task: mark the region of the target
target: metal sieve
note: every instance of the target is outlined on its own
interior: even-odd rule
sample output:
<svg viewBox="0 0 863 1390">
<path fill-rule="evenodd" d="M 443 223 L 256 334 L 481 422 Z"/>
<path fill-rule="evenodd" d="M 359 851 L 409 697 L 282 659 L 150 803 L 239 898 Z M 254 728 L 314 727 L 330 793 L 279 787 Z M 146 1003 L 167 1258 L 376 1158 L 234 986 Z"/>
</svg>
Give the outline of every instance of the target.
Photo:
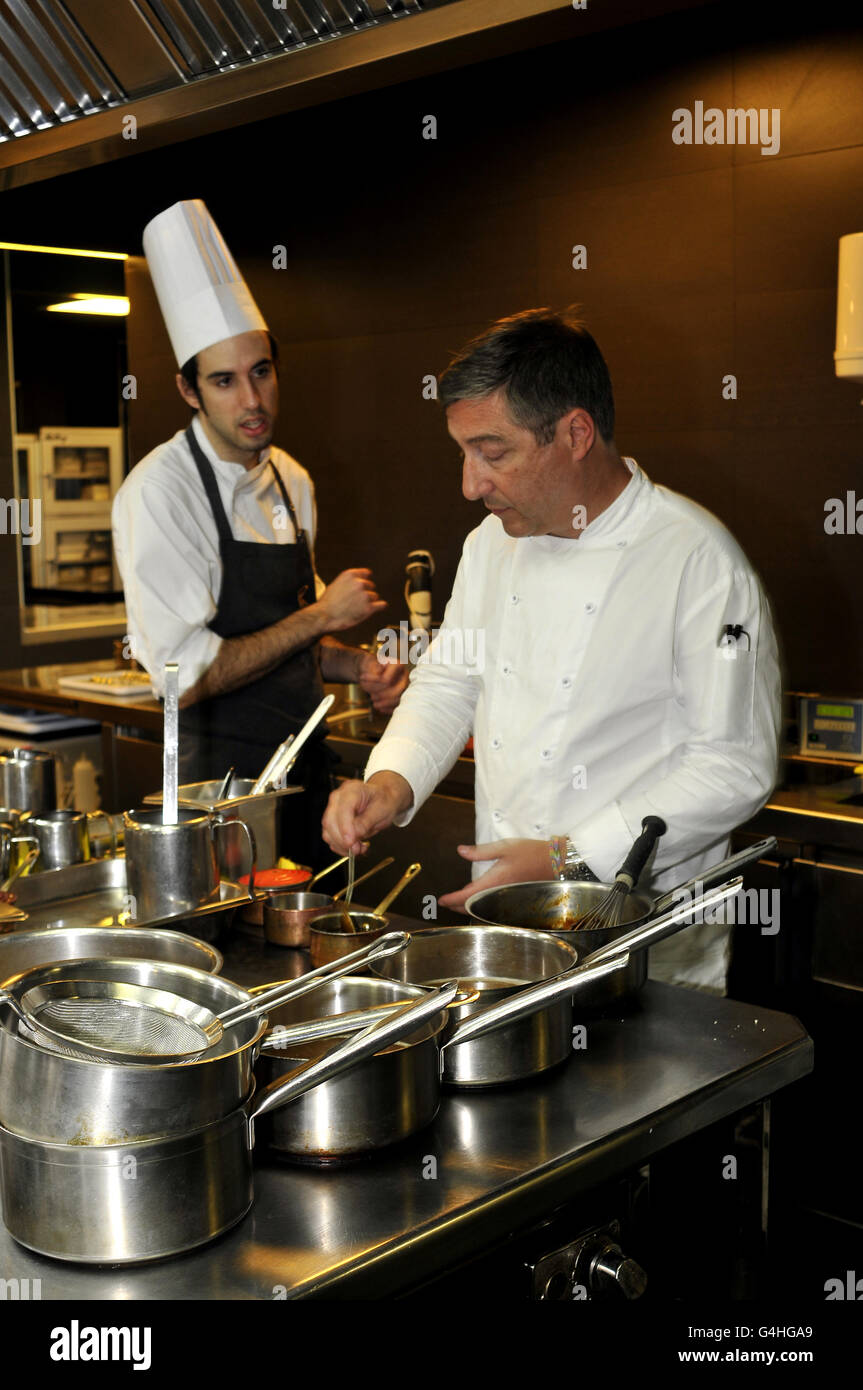
<svg viewBox="0 0 863 1390">
<path fill-rule="evenodd" d="M 304 976 L 268 988 L 254 999 L 236 1005 L 217 1016 L 208 1008 L 174 992 L 118 979 L 57 976 L 24 987 L 19 997 L 0 989 L 0 1003 L 10 1004 L 20 1022 L 39 1044 L 78 1058 L 124 1064 L 145 1063 L 176 1064 L 195 1060 L 200 1054 L 221 1040 L 225 1027 L 234 1027 L 318 986 L 323 980 L 347 973 L 358 965 L 402 950 L 411 938 L 405 933 L 390 933 L 343 961 L 325 966 Z"/>
</svg>

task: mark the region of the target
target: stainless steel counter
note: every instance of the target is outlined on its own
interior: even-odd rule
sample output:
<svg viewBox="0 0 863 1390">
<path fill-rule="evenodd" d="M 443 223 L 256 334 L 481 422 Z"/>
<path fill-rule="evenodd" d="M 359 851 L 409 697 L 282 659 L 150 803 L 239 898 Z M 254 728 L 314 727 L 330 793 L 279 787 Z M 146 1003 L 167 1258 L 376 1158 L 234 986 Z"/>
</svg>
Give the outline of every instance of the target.
<svg viewBox="0 0 863 1390">
<path fill-rule="evenodd" d="M 516 1227 L 537 1220 L 554 1207 L 643 1162 L 676 1141 L 771 1094 L 812 1070 L 812 1044 L 795 1018 L 651 982 L 633 1012 L 589 1024 L 587 1051 L 576 1053 L 564 1067 L 534 1083 L 485 1092 L 447 1091 L 435 1124 L 397 1149 L 371 1160 L 329 1170 L 295 1167 L 257 1154 L 255 1206 L 235 1229 L 199 1251 L 152 1265 L 110 1270 L 70 1265 L 33 1255 L 0 1231 L 0 1279 L 40 1279 L 42 1300 L 256 1299 L 385 1296 L 442 1271 Z M 237 935 L 226 953 L 225 975 L 250 982 L 298 973 L 295 955 Z"/>
</svg>

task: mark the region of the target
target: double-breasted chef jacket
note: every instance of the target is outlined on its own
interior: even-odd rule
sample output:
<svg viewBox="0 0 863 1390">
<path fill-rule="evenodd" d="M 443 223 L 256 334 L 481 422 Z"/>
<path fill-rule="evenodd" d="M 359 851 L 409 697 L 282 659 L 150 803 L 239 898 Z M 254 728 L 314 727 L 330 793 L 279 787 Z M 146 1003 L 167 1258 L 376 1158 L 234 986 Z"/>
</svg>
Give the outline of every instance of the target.
<svg viewBox="0 0 863 1390">
<path fill-rule="evenodd" d="M 477 844 L 513 837 L 543 839 L 566 833 L 600 881 L 611 882 L 648 815 L 659 815 L 668 826 L 640 888 L 661 893 L 726 857 L 730 832 L 762 807 L 777 778 L 782 682 L 768 599 L 744 552 L 721 522 L 698 504 L 651 481 L 633 459 L 625 459 L 632 478 L 614 502 L 573 539 L 546 536 L 511 538 L 493 515 L 468 535 L 441 631 L 412 672 L 411 683 L 367 765 L 366 778 L 385 768 L 400 773 L 414 789 L 414 805 L 397 823 L 406 825 L 458 757 L 471 733 L 475 739 Z M 651 976 L 724 993 L 730 932 L 728 924 L 703 922 L 651 949 Z M 474 878 L 489 865 L 474 864 Z"/>
</svg>

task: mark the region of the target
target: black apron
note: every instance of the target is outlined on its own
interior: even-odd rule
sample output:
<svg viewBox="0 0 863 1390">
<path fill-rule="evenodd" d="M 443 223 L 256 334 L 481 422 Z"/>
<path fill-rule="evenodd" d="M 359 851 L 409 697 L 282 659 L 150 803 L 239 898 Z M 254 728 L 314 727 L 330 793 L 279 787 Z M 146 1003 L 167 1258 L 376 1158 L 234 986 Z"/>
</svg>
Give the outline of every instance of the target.
<svg viewBox="0 0 863 1390">
<path fill-rule="evenodd" d="M 181 783 L 221 778 L 233 764 L 237 776 L 256 778 L 280 743 L 301 728 L 324 696 L 318 644 L 290 656 L 270 672 L 237 689 L 181 709 L 179 716 L 179 770 Z M 185 434 L 217 525 L 222 576 L 216 614 L 207 626 L 222 638 L 244 636 L 273 624 L 315 600 L 315 578 L 308 542 L 277 469 L 271 465 L 297 539 L 291 544 L 236 541 L 221 500 L 215 475 L 190 426 Z M 326 729 L 323 725 L 311 736 L 289 777 L 305 787 L 307 793 L 282 799 L 281 852 L 301 863 L 321 867 L 333 857 L 321 839 L 320 824 L 330 791 L 329 755 L 325 745 Z"/>
</svg>

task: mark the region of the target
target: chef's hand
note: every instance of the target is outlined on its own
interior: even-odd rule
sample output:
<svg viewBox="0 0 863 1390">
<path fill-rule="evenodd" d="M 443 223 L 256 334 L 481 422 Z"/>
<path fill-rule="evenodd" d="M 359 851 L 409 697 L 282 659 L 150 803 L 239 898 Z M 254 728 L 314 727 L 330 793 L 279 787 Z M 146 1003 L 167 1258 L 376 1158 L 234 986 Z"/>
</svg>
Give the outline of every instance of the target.
<svg viewBox="0 0 863 1390">
<path fill-rule="evenodd" d="M 511 883 L 551 879 L 552 873 L 549 840 L 517 839 L 512 838 L 479 845 L 460 845 L 457 852 L 471 862 L 495 860 L 493 866 L 459 891 L 446 894 L 438 899 L 439 906 L 462 912 L 468 898 L 477 892 Z"/>
<path fill-rule="evenodd" d="M 413 802 L 413 791 L 408 782 L 395 772 L 378 772 L 366 782 L 353 779 L 346 780 L 331 794 L 322 822 L 323 839 L 335 853 L 342 855 L 350 853 L 363 854 L 368 847 L 367 840 L 390 825 L 396 816 L 409 809 Z"/>
<path fill-rule="evenodd" d="M 381 714 L 391 714 L 397 706 L 409 679 L 409 667 L 396 662 L 382 662 L 375 653 L 364 653 L 359 665 L 358 682 L 363 690 L 370 695 L 374 709 Z"/>
<path fill-rule="evenodd" d="M 326 632 L 337 632 L 355 626 L 387 606 L 385 601 L 380 599 L 371 577 L 372 571 L 366 568 L 356 568 L 343 571 L 327 586 L 324 593 L 314 606 L 318 608 Z"/>
</svg>

